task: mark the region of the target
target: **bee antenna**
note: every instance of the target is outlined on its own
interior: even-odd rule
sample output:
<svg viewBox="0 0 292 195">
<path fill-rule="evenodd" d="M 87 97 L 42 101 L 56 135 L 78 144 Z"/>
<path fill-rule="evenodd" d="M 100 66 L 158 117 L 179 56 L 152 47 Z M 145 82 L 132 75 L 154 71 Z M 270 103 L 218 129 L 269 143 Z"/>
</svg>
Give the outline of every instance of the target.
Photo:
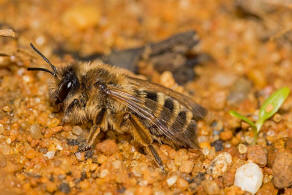
<svg viewBox="0 0 292 195">
<path fill-rule="evenodd" d="M 42 71 L 47 72 L 53 75 L 54 76 L 55 76 L 57 75 L 53 72 L 47 69 L 43 68 L 40 68 L 36 67 L 38 68 L 30 67 L 28 68 L 27 69 L 27 70 L 32 71 Z"/>
<path fill-rule="evenodd" d="M 47 72 L 51 73 L 54 77 L 57 77 L 57 72 L 58 74 L 56 67 L 41 53 L 31 42 L 30 44 L 31 48 L 43 58 L 43 60 L 49 64 L 53 71 L 54 72 L 47 70 L 49 69 L 39 68 L 28 68 L 28 70 L 38 70 Z"/>
</svg>

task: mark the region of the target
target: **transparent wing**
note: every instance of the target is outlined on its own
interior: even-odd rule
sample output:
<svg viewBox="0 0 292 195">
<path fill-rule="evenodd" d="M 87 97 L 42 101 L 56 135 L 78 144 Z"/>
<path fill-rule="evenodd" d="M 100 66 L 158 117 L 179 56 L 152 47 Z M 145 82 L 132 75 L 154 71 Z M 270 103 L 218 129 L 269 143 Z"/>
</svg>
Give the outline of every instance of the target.
<svg viewBox="0 0 292 195">
<path fill-rule="evenodd" d="M 127 92 L 121 90 L 121 89 L 110 86 L 108 89 L 108 95 L 114 99 L 125 105 L 141 119 L 142 119 L 144 124 L 149 128 L 154 128 L 156 132 L 155 132 L 157 136 L 164 135 L 170 140 L 179 145 L 187 146 L 195 148 L 197 146 L 194 142 L 194 137 L 195 131 L 196 125 L 194 120 L 192 124 L 194 125 L 192 131 L 194 133 L 193 135 L 189 135 L 183 132 L 182 130 L 185 124 L 184 118 L 180 117 L 176 118 L 176 124 L 169 126 L 167 119 L 172 114 L 170 110 L 158 104 L 154 101 L 150 99 L 141 98 L 141 97 L 133 95 Z M 160 110 L 159 112 L 155 112 L 151 109 L 155 106 L 156 110 Z M 154 113 L 162 113 L 161 110 L 163 111 L 163 116 L 159 115 L 159 116 Z M 144 102 L 147 101 L 147 104 Z"/>
<path fill-rule="evenodd" d="M 197 120 L 203 119 L 206 115 L 207 114 L 207 110 L 198 104 L 196 103 L 189 97 L 180 93 L 165 87 L 158 84 L 153 83 L 147 80 L 143 80 L 138 78 L 130 77 L 132 76 L 127 76 L 128 79 L 130 83 L 138 88 L 139 88 L 142 86 L 146 89 L 152 91 L 159 91 L 173 98 L 178 101 L 181 105 L 183 105 L 191 111 L 192 111 L 194 119 Z"/>
</svg>

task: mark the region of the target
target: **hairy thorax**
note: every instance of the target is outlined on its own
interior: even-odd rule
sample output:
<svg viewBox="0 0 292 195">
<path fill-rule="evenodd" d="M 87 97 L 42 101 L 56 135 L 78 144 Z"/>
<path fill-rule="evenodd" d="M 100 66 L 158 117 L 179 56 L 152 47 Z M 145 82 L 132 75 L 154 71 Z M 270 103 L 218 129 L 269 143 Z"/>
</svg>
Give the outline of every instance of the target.
<svg viewBox="0 0 292 195">
<path fill-rule="evenodd" d="M 111 69 L 111 67 L 102 68 L 98 68 L 90 69 L 90 66 L 85 69 L 86 71 L 84 73 L 84 69 L 77 69 L 77 76 L 79 79 L 81 88 L 77 90 L 73 93 L 69 95 L 63 104 L 64 116 L 64 122 L 71 122 L 76 124 L 91 121 L 95 123 L 98 114 L 102 109 L 106 109 L 106 114 L 108 122 L 111 126 L 116 126 L 113 124 L 116 120 L 115 119 L 119 113 L 125 113 L 127 110 L 127 106 L 110 98 L 100 89 L 100 85 L 104 85 L 104 87 L 108 88 L 113 87 L 120 88 L 121 91 L 133 91 L 133 89 L 129 89 L 129 85 L 125 83 L 124 84 L 125 80 L 122 75 L 117 76 Z"/>
</svg>

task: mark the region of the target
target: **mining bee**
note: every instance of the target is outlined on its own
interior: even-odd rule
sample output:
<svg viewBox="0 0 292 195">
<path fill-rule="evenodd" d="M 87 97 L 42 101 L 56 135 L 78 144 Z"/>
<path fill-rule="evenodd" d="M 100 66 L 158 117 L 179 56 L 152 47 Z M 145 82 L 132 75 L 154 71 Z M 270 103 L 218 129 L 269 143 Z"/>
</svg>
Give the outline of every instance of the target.
<svg viewBox="0 0 292 195">
<path fill-rule="evenodd" d="M 50 73 L 54 79 L 49 93 L 50 101 L 53 106 L 61 108 L 64 113 L 64 122 L 78 123 L 93 122 L 85 145 L 77 150 L 84 151 L 91 149 L 96 143 L 96 139 L 100 131 L 105 131 L 109 129 L 113 129 L 120 133 L 130 133 L 136 142 L 145 147 L 147 151 L 151 153 L 159 167 L 164 171 L 164 167 L 161 159 L 153 146 L 154 141 L 167 144 L 176 147 L 182 147 L 197 148 L 196 133 L 196 124 L 198 120 L 203 119 L 207 112 L 203 107 L 197 104 L 187 96 L 157 84 L 139 78 L 133 74 L 128 73 L 123 69 L 103 64 L 90 63 L 74 64 L 59 68 L 55 67 L 42 53 L 31 44 L 32 49 L 36 52 L 50 65 L 50 69 L 42 68 L 27 68 L 31 71 L 42 71 Z"/>
</svg>

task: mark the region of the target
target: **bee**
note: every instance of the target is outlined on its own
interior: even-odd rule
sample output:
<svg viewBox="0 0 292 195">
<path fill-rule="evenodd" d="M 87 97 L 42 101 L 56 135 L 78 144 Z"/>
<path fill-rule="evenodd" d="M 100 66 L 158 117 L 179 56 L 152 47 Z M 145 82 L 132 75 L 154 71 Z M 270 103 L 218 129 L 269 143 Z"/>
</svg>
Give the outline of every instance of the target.
<svg viewBox="0 0 292 195">
<path fill-rule="evenodd" d="M 207 113 L 206 109 L 196 103 L 189 97 L 165 87 L 137 77 L 133 74 L 128 73 L 123 69 L 104 64 L 86 63 L 81 64 L 77 63 L 60 68 L 53 65 L 40 51 L 30 44 L 33 50 L 44 59 L 51 69 L 31 67 L 27 70 L 34 71 L 43 71 L 49 73 L 53 77 L 53 81 L 50 87 L 49 98 L 53 106 L 60 108 L 64 113 L 63 121 L 76 124 L 80 123 L 89 122 L 93 124 L 91 128 L 85 145 L 77 150 L 84 151 L 92 149 L 96 143 L 97 137 L 100 131 L 115 130 L 119 133 L 130 133 L 135 141 L 146 148 L 146 150 L 152 154 L 157 165 L 163 170 L 165 170 L 161 159 L 153 146 L 153 142 L 164 143 L 176 147 L 181 147 L 198 148 L 196 137 L 197 121 L 203 119 Z"/>
</svg>

